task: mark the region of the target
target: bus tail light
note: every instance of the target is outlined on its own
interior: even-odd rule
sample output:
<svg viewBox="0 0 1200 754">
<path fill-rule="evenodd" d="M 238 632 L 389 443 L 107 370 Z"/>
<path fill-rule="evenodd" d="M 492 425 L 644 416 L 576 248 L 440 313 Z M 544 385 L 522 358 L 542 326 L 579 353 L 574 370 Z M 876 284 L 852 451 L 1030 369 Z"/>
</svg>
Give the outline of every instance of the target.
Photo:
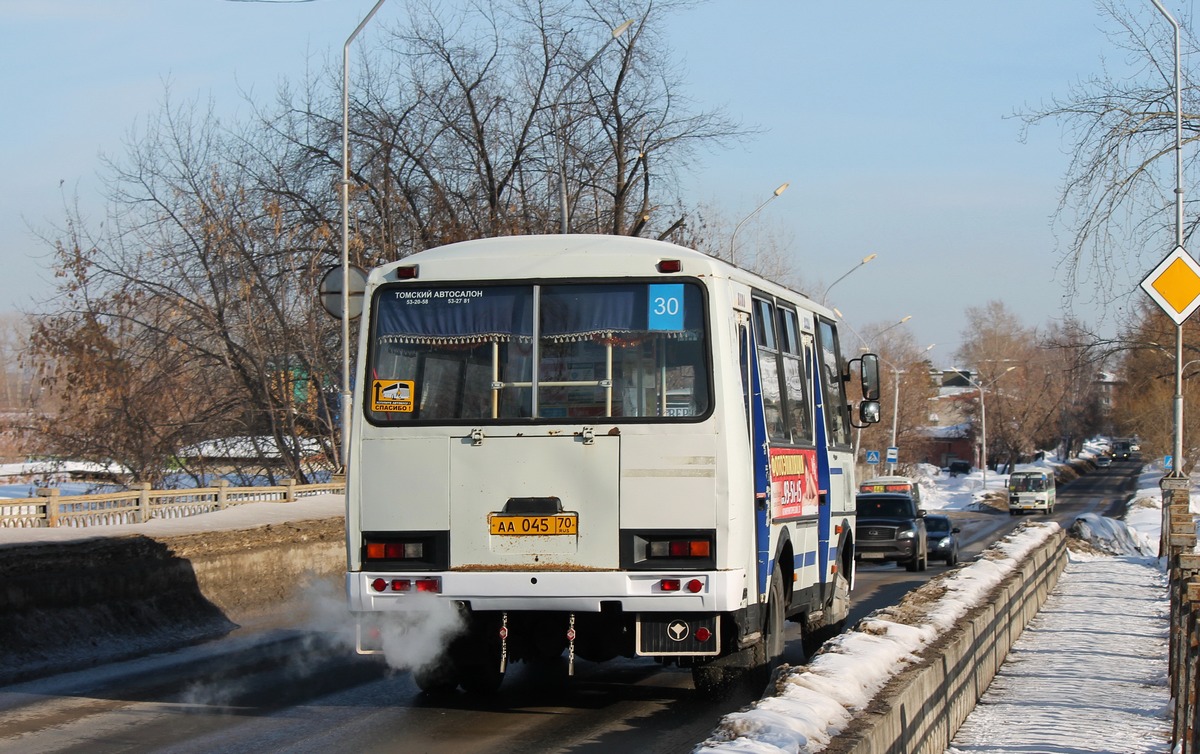
<svg viewBox="0 0 1200 754">
<path fill-rule="evenodd" d="M 682 538 L 680 539 L 668 539 L 649 541 L 648 546 L 648 556 L 652 558 L 707 558 L 711 556 L 711 541 L 707 539 L 698 539 Z"/>
<path fill-rule="evenodd" d="M 414 264 L 412 265 L 402 266 L 394 269 L 398 280 L 408 280 L 417 279 L 419 275 L 419 265 Z"/>
<path fill-rule="evenodd" d="M 692 594 L 696 594 L 704 590 L 705 584 L 703 580 L 695 578 L 689 580 L 685 583 L 681 578 L 664 578 L 659 581 L 659 589 L 664 592 L 679 592 L 685 589 Z"/>
<path fill-rule="evenodd" d="M 656 266 L 659 273 L 676 273 L 682 271 L 682 262 L 678 259 L 663 259 L 658 262 Z"/>
<path fill-rule="evenodd" d="M 371 560 L 419 560 L 424 558 L 424 542 L 366 542 L 366 559 Z"/>
<path fill-rule="evenodd" d="M 377 577 L 371 581 L 371 588 L 375 591 L 381 593 L 385 592 L 402 593 L 412 592 L 431 593 L 441 593 L 440 578 L 430 577 L 414 579 L 388 579 Z"/>
<path fill-rule="evenodd" d="M 365 570 L 398 570 L 403 571 L 426 570 L 445 570 L 448 566 L 449 532 L 433 531 L 420 531 L 408 532 L 388 531 L 384 532 L 366 532 L 362 533 L 361 556 Z"/>
<path fill-rule="evenodd" d="M 714 530 L 648 530 L 634 531 L 626 530 L 621 533 L 621 563 L 623 568 L 630 570 L 658 570 L 669 569 L 710 570 L 716 567 L 716 538 Z"/>
</svg>

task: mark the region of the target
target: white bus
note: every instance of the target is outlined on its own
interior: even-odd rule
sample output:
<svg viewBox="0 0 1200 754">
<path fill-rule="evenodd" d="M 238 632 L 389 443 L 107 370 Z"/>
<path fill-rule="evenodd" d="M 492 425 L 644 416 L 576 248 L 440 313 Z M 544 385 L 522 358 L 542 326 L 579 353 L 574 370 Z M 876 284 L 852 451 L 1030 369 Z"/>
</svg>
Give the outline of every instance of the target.
<svg viewBox="0 0 1200 754">
<path fill-rule="evenodd" d="M 556 235 L 468 241 L 426 251 L 371 271 L 367 284 L 347 473 L 348 598 L 359 621 L 359 652 L 379 651 L 372 615 L 416 609 L 430 599 L 446 601 L 462 614 L 465 629 L 438 661 L 414 672 L 424 691 L 496 691 L 509 662 L 566 657 L 595 661 L 640 655 L 691 669 L 698 689 L 716 691 L 742 672 L 767 668 L 782 652 L 784 619 L 800 622 L 809 645 L 836 632 L 847 617 L 854 562 L 855 479 L 850 427 L 879 420 L 877 359 L 871 353 L 849 363 L 842 357 L 833 313 L 789 289 L 693 250 L 662 242 L 618 236 Z M 862 389 L 857 421 L 845 392 L 853 368 Z"/>
<path fill-rule="evenodd" d="M 1041 511 L 1052 514 L 1056 504 L 1056 484 L 1053 472 L 1042 470 L 1018 471 L 1010 474 L 1008 482 L 1009 504 L 1010 515 L 1017 515 L 1023 512 L 1034 512 Z"/>
</svg>

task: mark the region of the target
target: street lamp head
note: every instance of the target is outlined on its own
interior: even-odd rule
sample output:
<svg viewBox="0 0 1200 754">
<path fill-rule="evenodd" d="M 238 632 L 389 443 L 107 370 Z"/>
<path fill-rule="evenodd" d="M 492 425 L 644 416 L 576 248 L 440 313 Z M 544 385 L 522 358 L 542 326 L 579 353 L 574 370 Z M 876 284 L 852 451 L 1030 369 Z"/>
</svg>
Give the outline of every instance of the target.
<svg viewBox="0 0 1200 754">
<path fill-rule="evenodd" d="M 612 39 L 617 39 L 634 24 L 634 19 L 629 19 L 617 27 L 612 30 Z"/>
<path fill-rule="evenodd" d="M 830 290 L 845 278 L 853 272 L 877 257 L 877 253 L 871 253 L 865 257 L 856 265 L 837 279 L 826 288 L 821 301 L 824 306 L 828 299 L 828 295 Z"/>
<path fill-rule="evenodd" d="M 765 200 L 748 215 L 738 222 L 730 236 L 730 261 L 735 264 L 735 242 L 736 234 L 745 223 L 753 217 L 775 198 L 781 195 L 787 188 L 790 184 L 787 181 L 775 189 L 770 197 Z"/>
</svg>

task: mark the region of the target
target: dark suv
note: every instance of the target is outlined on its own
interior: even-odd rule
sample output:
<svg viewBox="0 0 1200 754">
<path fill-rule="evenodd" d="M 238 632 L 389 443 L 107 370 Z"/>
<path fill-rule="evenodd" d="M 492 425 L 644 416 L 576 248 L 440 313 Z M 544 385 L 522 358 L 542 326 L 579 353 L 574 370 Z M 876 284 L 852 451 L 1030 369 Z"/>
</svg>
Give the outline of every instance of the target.
<svg viewBox="0 0 1200 754">
<path fill-rule="evenodd" d="M 918 508 L 911 495 L 896 493 L 869 493 L 857 495 L 857 507 L 856 540 L 855 559 L 865 561 L 895 562 L 904 564 L 909 571 L 925 570 L 928 565 L 928 553 L 926 540 L 925 511 Z"/>
</svg>

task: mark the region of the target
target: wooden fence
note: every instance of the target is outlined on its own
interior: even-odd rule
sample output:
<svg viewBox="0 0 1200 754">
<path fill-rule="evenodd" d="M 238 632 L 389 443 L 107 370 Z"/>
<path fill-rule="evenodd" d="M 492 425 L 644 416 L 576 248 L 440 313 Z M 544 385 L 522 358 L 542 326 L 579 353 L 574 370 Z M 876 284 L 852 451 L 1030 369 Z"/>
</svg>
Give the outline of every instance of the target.
<svg viewBox="0 0 1200 754">
<path fill-rule="evenodd" d="M 1195 552 L 1197 540 L 1197 519 L 1190 511 L 1190 479 L 1166 477 L 1162 480 L 1163 500 L 1163 527 L 1159 552 L 1167 557 L 1170 599 L 1169 674 L 1173 711 L 1172 751 L 1181 754 L 1200 754 L 1200 653 L 1200 555 Z"/>
<path fill-rule="evenodd" d="M 0 498 L 0 528 L 77 527 L 105 525 L 142 523 L 156 519 L 175 519 L 223 509 L 235 505 L 252 502 L 293 502 L 302 497 L 330 493 L 344 493 L 344 481 L 300 485 L 289 479 L 278 486 L 233 487 L 224 479 L 212 487 L 171 490 L 153 490 L 147 482 L 134 489 L 119 492 L 64 496 L 57 487 L 38 488 L 36 498 Z"/>
</svg>

